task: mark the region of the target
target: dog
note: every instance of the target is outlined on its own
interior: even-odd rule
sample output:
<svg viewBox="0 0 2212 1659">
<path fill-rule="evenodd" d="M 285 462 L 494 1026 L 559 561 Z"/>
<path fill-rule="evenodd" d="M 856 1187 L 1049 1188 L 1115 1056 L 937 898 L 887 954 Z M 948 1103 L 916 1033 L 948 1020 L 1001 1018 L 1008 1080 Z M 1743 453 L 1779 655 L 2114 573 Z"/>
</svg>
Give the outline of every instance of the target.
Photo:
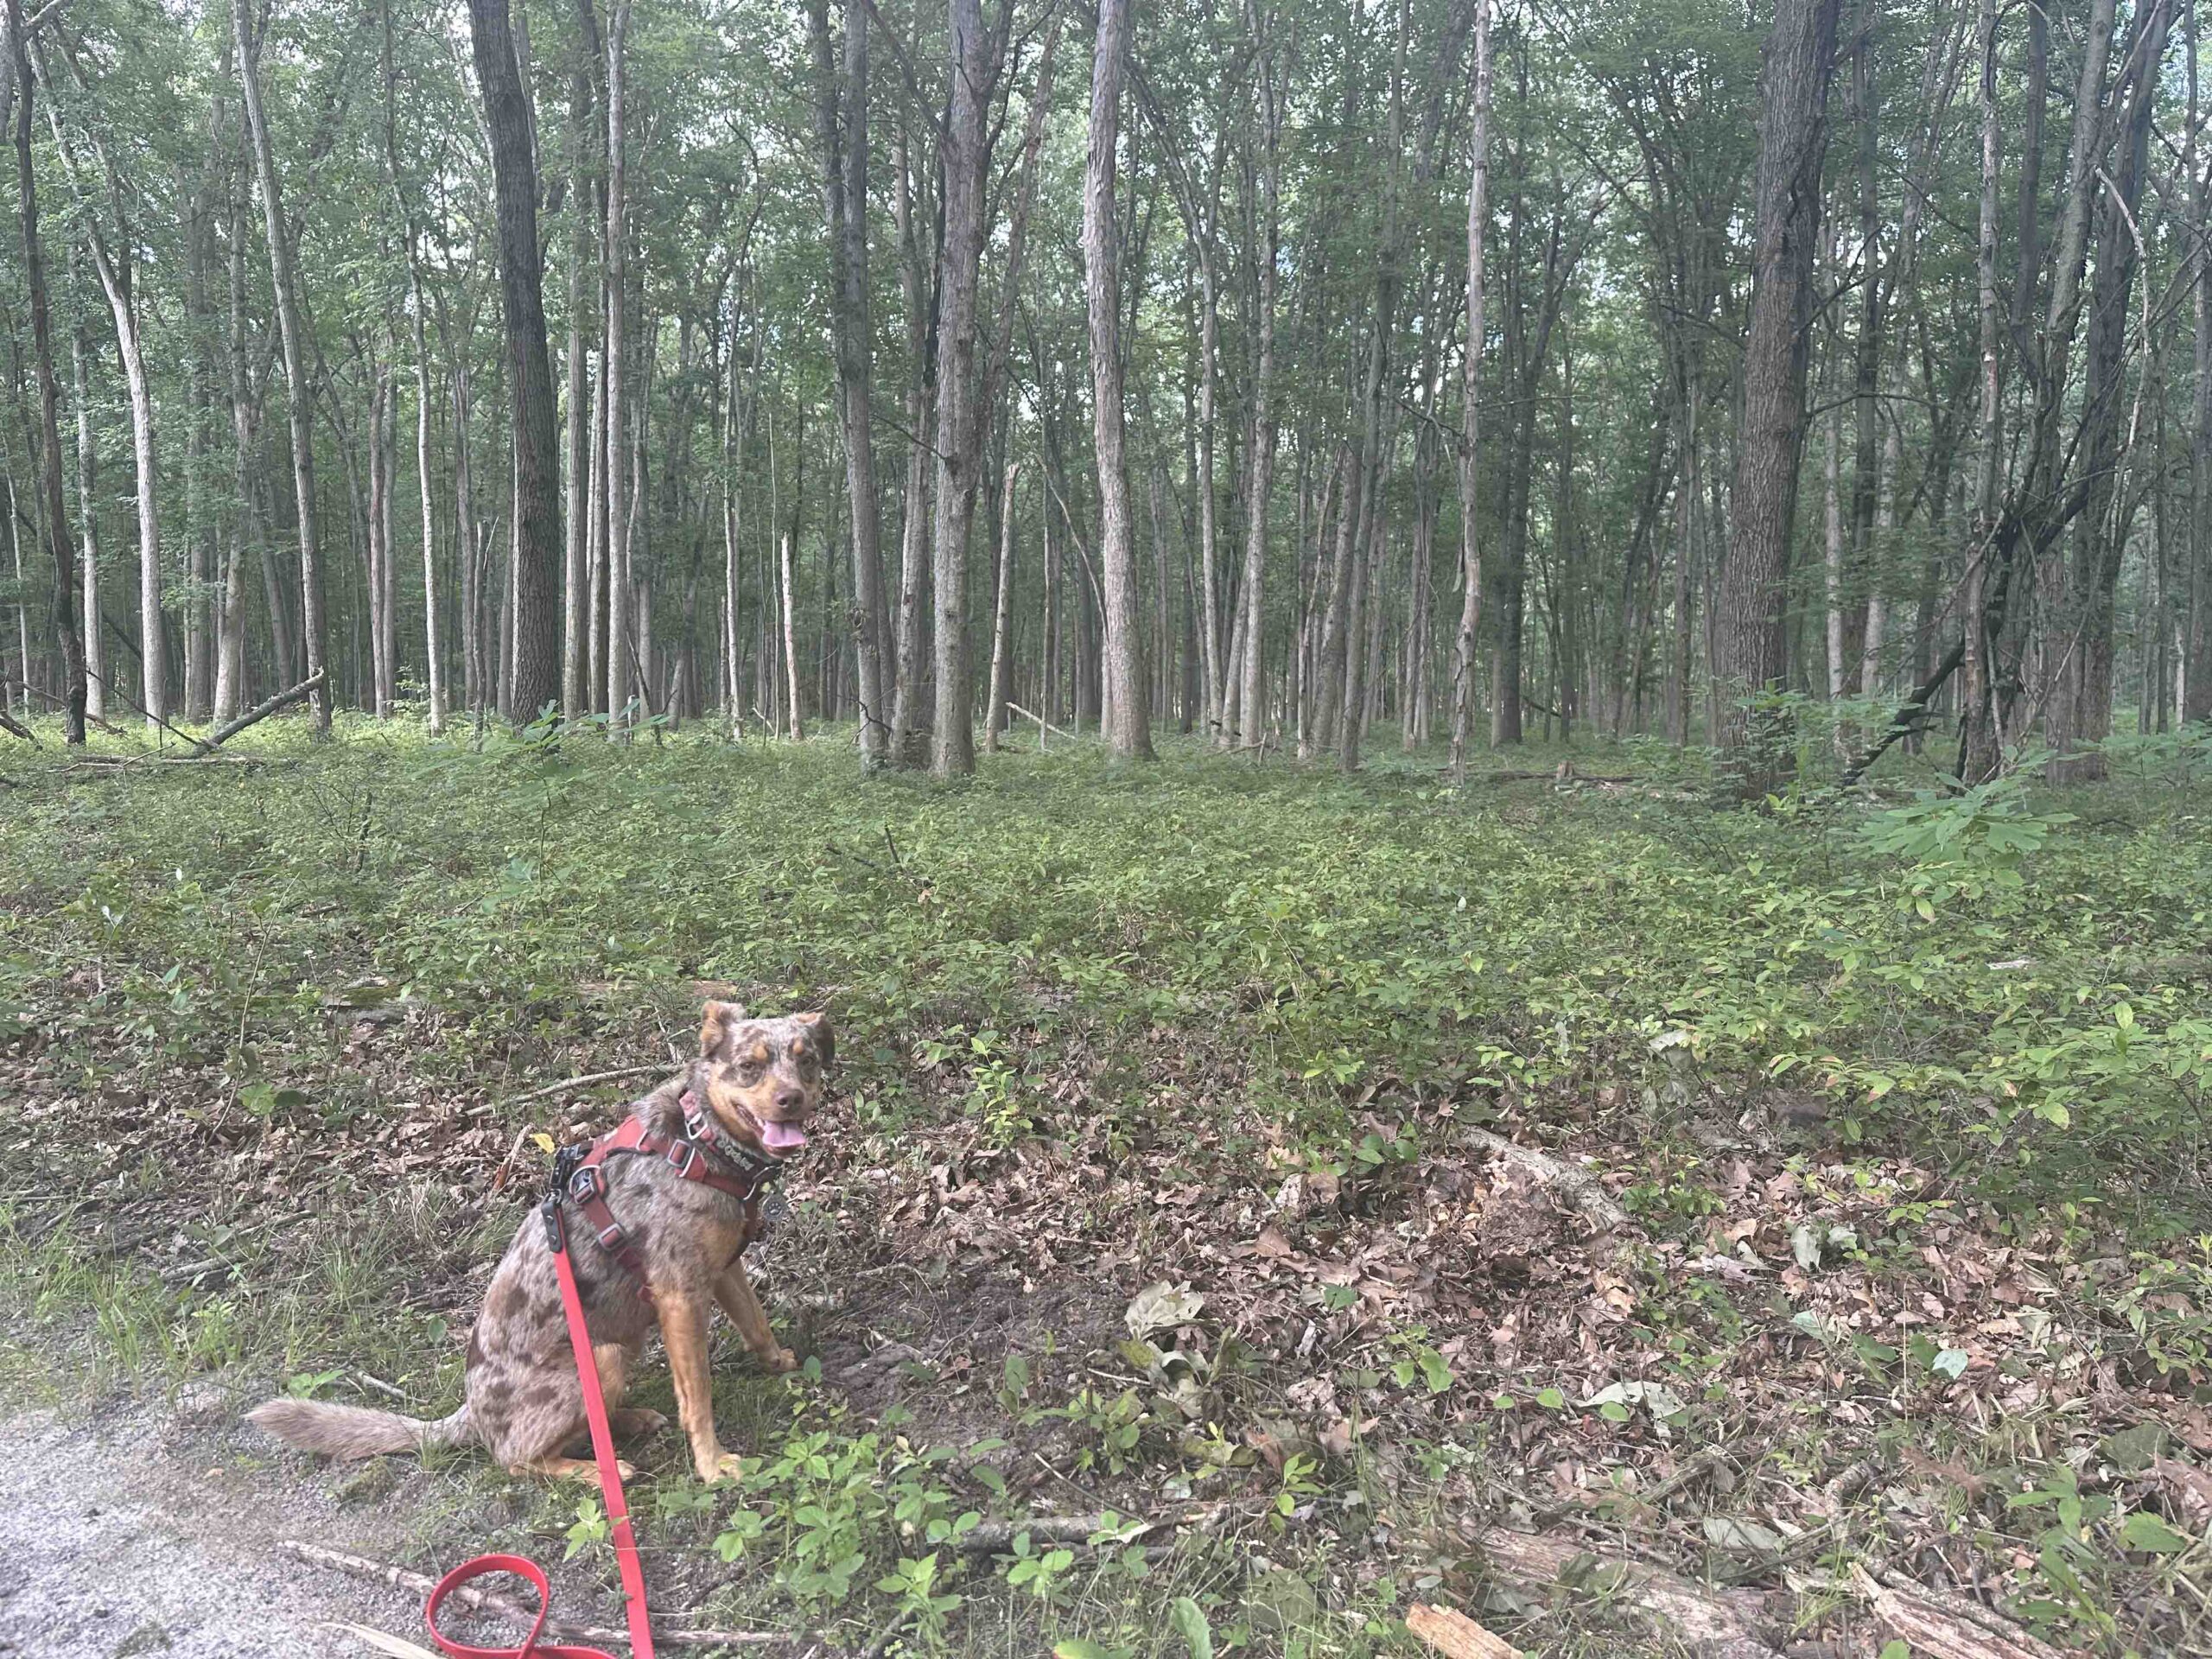
<svg viewBox="0 0 2212 1659">
<path fill-rule="evenodd" d="M 658 1324 L 671 1366 L 679 1418 L 700 1480 L 734 1478 L 740 1460 L 718 1442 L 706 1344 L 709 1306 L 719 1303 L 755 1357 L 772 1373 L 791 1372 L 798 1362 L 775 1337 L 740 1258 L 761 1231 L 758 1179 L 807 1144 L 804 1126 L 818 1107 L 835 1046 L 830 1022 L 821 1013 L 754 1019 L 741 1004 L 711 1001 L 705 1007 L 698 1060 L 633 1104 L 629 1117 L 661 1141 L 703 1143 L 704 1166 L 719 1181 L 690 1178 L 666 1155 L 608 1156 L 601 1165 L 605 1204 L 628 1237 L 609 1251 L 569 1188 L 560 1199 L 570 1258 L 613 1433 L 625 1438 L 652 1434 L 666 1426 L 660 1413 L 619 1407 L 648 1332 Z M 547 1228 L 533 1210 L 496 1269 L 467 1345 L 465 1403 L 449 1416 L 432 1421 L 366 1408 L 284 1396 L 254 1408 L 247 1421 L 296 1447 L 346 1459 L 480 1442 L 512 1475 L 592 1476 L 594 1464 L 567 1454 L 588 1424 Z M 644 1268 L 643 1283 L 614 1251 Z"/>
</svg>

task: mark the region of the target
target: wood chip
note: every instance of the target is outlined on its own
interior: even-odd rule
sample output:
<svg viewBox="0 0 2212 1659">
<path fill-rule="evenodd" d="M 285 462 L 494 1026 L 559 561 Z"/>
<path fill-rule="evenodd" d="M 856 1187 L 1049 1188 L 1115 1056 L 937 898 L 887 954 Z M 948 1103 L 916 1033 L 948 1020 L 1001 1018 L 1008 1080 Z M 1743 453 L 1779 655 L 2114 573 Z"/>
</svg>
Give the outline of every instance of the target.
<svg viewBox="0 0 2212 1659">
<path fill-rule="evenodd" d="M 1520 1649 L 1455 1610 L 1416 1603 L 1406 1618 L 1407 1630 L 1433 1650 L 1450 1659 L 1520 1659 Z"/>
</svg>

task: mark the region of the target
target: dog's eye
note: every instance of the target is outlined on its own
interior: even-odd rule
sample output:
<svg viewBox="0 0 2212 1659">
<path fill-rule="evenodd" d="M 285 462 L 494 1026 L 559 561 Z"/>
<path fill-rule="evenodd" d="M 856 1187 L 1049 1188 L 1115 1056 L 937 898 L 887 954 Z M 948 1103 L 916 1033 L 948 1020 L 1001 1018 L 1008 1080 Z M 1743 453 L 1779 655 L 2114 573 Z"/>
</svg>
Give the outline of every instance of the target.
<svg viewBox="0 0 2212 1659">
<path fill-rule="evenodd" d="M 810 1077 L 817 1074 L 821 1069 L 818 1057 L 810 1052 L 801 1057 L 798 1062 L 798 1069 L 804 1076 Z"/>
<path fill-rule="evenodd" d="M 762 1063 L 755 1061 L 747 1061 L 740 1065 L 737 1071 L 738 1078 L 741 1084 L 748 1085 L 758 1082 L 765 1069 Z"/>
</svg>

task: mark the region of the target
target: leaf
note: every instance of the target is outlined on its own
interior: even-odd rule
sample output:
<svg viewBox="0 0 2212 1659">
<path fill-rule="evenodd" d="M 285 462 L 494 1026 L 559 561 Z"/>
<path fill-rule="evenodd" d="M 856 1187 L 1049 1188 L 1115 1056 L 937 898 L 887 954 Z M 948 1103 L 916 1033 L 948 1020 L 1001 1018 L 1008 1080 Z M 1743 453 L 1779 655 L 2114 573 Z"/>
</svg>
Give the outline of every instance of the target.
<svg viewBox="0 0 2212 1659">
<path fill-rule="evenodd" d="M 1718 1548 L 1745 1554 L 1762 1554 L 1777 1553 L 1783 1548 L 1783 1541 L 1775 1531 L 1758 1523 L 1732 1517 L 1707 1516 L 1701 1522 L 1706 1540 Z"/>
<path fill-rule="evenodd" d="M 1793 1255 L 1801 1268 L 1808 1272 L 1816 1270 L 1821 1263 L 1822 1245 L 1819 1234 L 1810 1224 L 1800 1223 L 1791 1232 L 1791 1248 Z"/>
<path fill-rule="evenodd" d="M 556 1154 L 557 1148 L 554 1137 L 543 1130 L 531 1133 L 531 1140 L 540 1150 L 549 1155 Z"/>
<path fill-rule="evenodd" d="M 1186 1595 L 1177 1597 L 1169 1607 L 1169 1621 L 1185 1644 L 1192 1659 L 1212 1659 L 1214 1649 L 1210 1626 L 1205 1614 L 1192 1598 Z"/>
<path fill-rule="evenodd" d="M 1970 1363 L 1970 1356 L 1965 1350 L 1946 1348 L 1938 1351 L 1931 1363 L 1931 1370 L 1953 1380 L 1956 1380 L 1964 1375 Z"/>
<path fill-rule="evenodd" d="M 1116 1659 L 1114 1651 L 1086 1638 L 1068 1637 L 1057 1642 L 1052 1651 L 1054 1659 Z"/>
<path fill-rule="evenodd" d="M 2121 1530 L 2121 1541 L 2129 1549 L 2163 1554 L 2177 1554 L 2187 1548 L 2191 1541 L 2149 1510 L 2139 1510 L 2130 1514 Z"/>
<path fill-rule="evenodd" d="M 1544 1408 L 1555 1411 L 1564 1409 L 1567 1402 L 1563 1393 L 1555 1387 L 1547 1387 L 1536 1395 L 1536 1403 Z"/>
<path fill-rule="evenodd" d="M 1187 1285 L 1177 1288 L 1162 1281 L 1146 1287 L 1135 1297 L 1125 1313 L 1125 1322 L 1132 1337 L 1143 1338 L 1158 1330 L 1170 1329 L 1193 1322 L 1205 1304 L 1205 1297 L 1190 1290 Z"/>
</svg>

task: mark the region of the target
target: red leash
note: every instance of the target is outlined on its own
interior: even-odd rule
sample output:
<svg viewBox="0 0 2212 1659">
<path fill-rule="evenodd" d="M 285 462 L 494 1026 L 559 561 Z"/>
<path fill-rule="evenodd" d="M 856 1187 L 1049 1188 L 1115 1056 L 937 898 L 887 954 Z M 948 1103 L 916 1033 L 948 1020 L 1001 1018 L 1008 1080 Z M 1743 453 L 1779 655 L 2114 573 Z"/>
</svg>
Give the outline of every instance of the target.
<svg viewBox="0 0 2212 1659">
<path fill-rule="evenodd" d="M 525 1557 L 495 1553 L 477 1557 L 448 1572 L 434 1588 L 426 1607 L 426 1622 L 436 1646 L 455 1659 L 613 1659 L 603 1649 L 539 1643 L 538 1637 L 550 1612 L 550 1590 L 544 1572 Z M 655 1659 L 642 1568 L 629 1516 L 594 1351 L 571 1263 L 556 1196 L 549 1201 L 544 1212 L 570 1340 L 574 1350 L 597 1469 L 626 1601 L 626 1614 L 633 1659 Z M 463 1643 L 441 1632 L 436 1623 L 440 1605 L 461 1585 L 485 1574 L 510 1572 L 532 1583 L 538 1592 L 538 1613 L 529 1635 L 519 1647 L 492 1648 Z"/>
</svg>

